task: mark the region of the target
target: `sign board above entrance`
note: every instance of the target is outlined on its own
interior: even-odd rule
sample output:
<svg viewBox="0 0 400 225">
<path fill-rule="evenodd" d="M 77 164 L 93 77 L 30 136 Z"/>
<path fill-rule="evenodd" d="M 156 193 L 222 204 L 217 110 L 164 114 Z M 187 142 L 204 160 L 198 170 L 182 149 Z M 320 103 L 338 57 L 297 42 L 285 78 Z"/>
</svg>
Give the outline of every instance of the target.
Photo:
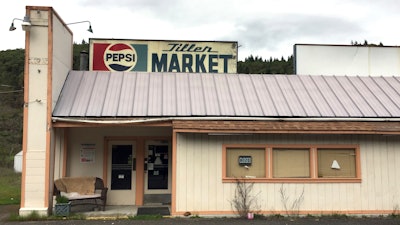
<svg viewBox="0 0 400 225">
<path fill-rule="evenodd" d="M 127 40 L 105 39 L 90 39 L 89 69 L 95 71 L 130 71 L 153 72 L 174 72 L 197 73 L 237 73 L 237 42 L 190 41 L 144 40 Z"/>
</svg>

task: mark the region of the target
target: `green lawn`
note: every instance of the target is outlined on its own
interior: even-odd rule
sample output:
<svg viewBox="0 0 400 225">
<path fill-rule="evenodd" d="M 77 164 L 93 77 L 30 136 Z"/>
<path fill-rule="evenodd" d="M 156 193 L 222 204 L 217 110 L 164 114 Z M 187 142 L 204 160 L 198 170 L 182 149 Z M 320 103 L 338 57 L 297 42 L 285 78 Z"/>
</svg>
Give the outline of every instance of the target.
<svg viewBox="0 0 400 225">
<path fill-rule="evenodd" d="M 0 205 L 17 204 L 21 203 L 20 202 L 21 184 L 21 175 L 20 173 L 16 173 L 12 170 L 14 169 L 0 167 Z"/>
</svg>

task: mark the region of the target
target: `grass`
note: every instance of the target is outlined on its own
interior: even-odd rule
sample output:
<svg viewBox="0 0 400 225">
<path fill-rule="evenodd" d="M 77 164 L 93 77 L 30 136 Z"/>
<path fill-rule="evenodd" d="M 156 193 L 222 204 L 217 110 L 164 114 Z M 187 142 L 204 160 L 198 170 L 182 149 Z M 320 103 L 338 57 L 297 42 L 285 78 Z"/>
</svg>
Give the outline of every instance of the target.
<svg viewBox="0 0 400 225">
<path fill-rule="evenodd" d="M 14 169 L 0 167 L 0 205 L 5 205 L 18 204 L 20 203 L 21 185 L 21 175 L 20 173 L 16 173 L 12 170 Z"/>
<path fill-rule="evenodd" d="M 15 221 L 13 222 L 20 221 L 46 221 L 63 220 L 67 220 L 65 219 L 72 220 L 85 220 L 86 218 L 84 215 L 80 214 L 73 214 L 67 217 L 49 216 L 43 216 L 39 215 L 36 211 L 34 211 L 28 215 L 24 216 L 21 216 L 17 214 L 11 214 L 9 218 L 8 217 L 8 221 Z"/>
<path fill-rule="evenodd" d="M 20 216 L 16 214 L 13 214 L 9 217 L 9 221 L 38 221 L 45 220 L 46 217 L 44 216 L 39 215 L 36 211 L 33 212 L 26 216 Z"/>
<path fill-rule="evenodd" d="M 131 220 L 158 220 L 163 218 L 163 216 L 161 215 L 140 215 L 138 216 L 127 217 Z"/>
</svg>

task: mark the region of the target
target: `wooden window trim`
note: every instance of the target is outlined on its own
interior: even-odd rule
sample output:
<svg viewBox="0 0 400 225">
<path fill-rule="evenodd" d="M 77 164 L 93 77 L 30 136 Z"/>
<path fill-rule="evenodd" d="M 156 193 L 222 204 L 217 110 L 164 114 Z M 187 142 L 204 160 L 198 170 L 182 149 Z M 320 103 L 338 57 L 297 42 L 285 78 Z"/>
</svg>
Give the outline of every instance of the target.
<svg viewBox="0 0 400 225">
<path fill-rule="evenodd" d="M 359 145 L 327 145 L 325 144 L 321 145 L 289 144 L 291 145 L 277 144 L 223 144 L 222 157 L 222 183 L 232 183 L 238 180 L 242 180 L 247 182 L 262 183 L 361 183 L 362 179 L 361 178 L 360 149 Z M 265 153 L 265 160 L 266 178 L 236 178 L 226 177 L 226 151 L 230 148 L 242 148 L 257 149 L 264 148 L 266 152 Z M 310 178 L 273 178 L 272 173 L 273 166 L 272 165 L 272 156 L 274 148 L 305 148 L 310 149 Z M 352 178 L 318 178 L 318 161 L 317 150 L 321 148 L 344 149 L 355 149 L 355 155 L 356 177 Z"/>
</svg>

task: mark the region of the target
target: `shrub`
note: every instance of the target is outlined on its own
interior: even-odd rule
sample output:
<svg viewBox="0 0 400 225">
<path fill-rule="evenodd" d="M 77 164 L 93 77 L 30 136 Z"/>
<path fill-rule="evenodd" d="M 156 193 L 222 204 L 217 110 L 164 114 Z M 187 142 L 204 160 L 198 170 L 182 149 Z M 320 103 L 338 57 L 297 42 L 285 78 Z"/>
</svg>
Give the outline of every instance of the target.
<svg viewBox="0 0 400 225">
<path fill-rule="evenodd" d="M 260 210 L 260 206 L 258 203 L 257 195 L 258 197 L 259 193 L 253 195 L 253 189 L 254 183 L 248 183 L 244 180 L 236 179 L 236 186 L 234 199 L 230 202 L 232 207 L 237 213 L 240 217 L 246 218 L 248 213 L 254 213 L 259 211 Z"/>
</svg>

